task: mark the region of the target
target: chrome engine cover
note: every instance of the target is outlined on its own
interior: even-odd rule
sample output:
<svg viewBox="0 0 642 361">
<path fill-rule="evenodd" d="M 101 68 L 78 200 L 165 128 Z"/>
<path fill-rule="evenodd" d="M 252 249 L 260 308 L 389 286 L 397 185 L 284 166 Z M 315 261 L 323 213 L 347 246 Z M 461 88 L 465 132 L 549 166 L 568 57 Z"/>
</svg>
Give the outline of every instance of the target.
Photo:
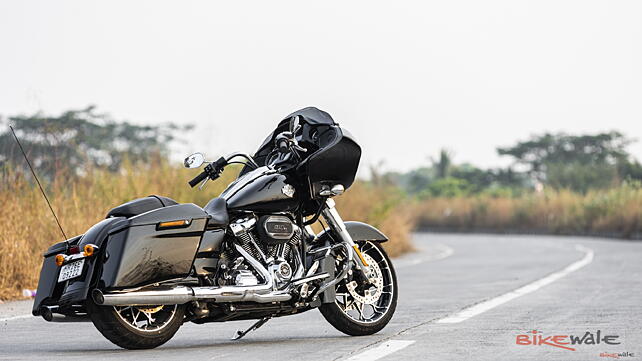
<svg viewBox="0 0 642 361">
<path fill-rule="evenodd" d="M 261 241 L 267 244 L 278 244 L 285 243 L 293 237 L 295 230 L 295 226 L 291 219 L 286 216 L 278 215 L 267 215 L 259 218 L 257 229 Z"/>
</svg>

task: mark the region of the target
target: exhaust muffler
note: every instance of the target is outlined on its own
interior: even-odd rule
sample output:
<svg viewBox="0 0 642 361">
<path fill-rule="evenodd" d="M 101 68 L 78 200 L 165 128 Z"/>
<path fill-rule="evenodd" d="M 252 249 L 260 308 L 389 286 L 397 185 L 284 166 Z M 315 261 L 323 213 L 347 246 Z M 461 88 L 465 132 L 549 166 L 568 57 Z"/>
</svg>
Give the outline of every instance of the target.
<svg viewBox="0 0 642 361">
<path fill-rule="evenodd" d="M 192 288 L 183 286 L 178 286 L 172 289 L 162 290 L 139 291 L 120 293 L 103 293 L 99 290 L 94 290 L 93 297 L 96 304 L 108 306 L 122 306 L 165 305 L 182 304 L 193 301 L 206 301 L 219 303 L 224 302 L 252 302 L 265 303 L 286 301 L 291 299 L 291 295 L 284 292 L 267 292 L 263 289 L 256 289 L 259 287 L 237 287 L 233 286 L 217 287 L 196 287 Z"/>
</svg>

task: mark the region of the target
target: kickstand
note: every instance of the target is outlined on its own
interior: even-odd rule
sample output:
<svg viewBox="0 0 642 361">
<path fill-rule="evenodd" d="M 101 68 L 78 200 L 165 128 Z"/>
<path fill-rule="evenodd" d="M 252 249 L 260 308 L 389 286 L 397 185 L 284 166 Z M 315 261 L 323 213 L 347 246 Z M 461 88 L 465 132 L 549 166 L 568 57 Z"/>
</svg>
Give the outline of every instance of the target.
<svg viewBox="0 0 642 361">
<path fill-rule="evenodd" d="M 237 331 L 236 335 L 231 339 L 233 340 L 239 340 L 250 332 L 255 330 L 259 328 L 265 324 L 265 323 L 271 319 L 271 316 L 269 316 L 261 319 L 248 328 L 247 330 L 243 331 Z"/>
</svg>

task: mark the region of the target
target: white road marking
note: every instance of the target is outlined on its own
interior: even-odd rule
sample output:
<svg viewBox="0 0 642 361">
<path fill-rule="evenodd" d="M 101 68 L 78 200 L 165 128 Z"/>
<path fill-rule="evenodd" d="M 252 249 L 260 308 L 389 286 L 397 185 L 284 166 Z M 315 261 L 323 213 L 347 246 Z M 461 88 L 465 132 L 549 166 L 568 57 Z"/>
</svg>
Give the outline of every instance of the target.
<svg viewBox="0 0 642 361">
<path fill-rule="evenodd" d="M 452 248 L 442 244 L 435 244 L 434 246 L 439 250 L 436 254 L 425 257 L 418 258 L 412 259 L 407 260 L 407 262 L 403 262 L 395 263 L 395 268 L 398 269 L 416 265 L 424 262 L 431 261 L 435 261 L 443 259 L 450 256 L 455 252 Z"/>
<path fill-rule="evenodd" d="M 414 343 L 414 340 L 390 340 L 383 343 L 378 346 L 353 356 L 344 361 L 372 361 L 377 360 L 391 354 L 404 348 Z"/>
<path fill-rule="evenodd" d="M 469 307 L 453 315 L 437 320 L 436 323 L 458 323 L 480 314 L 519 297 L 535 291 L 573 272 L 578 270 L 591 263 L 594 257 L 594 251 L 581 245 L 576 245 L 575 249 L 585 253 L 584 258 L 572 263 L 563 269 L 519 288 L 494 298 Z"/>
<path fill-rule="evenodd" d="M 0 318 L 0 322 L 10 321 L 13 320 L 29 318 L 35 316 L 28 314 L 24 314 L 26 315 L 20 315 L 4 318 Z"/>
</svg>

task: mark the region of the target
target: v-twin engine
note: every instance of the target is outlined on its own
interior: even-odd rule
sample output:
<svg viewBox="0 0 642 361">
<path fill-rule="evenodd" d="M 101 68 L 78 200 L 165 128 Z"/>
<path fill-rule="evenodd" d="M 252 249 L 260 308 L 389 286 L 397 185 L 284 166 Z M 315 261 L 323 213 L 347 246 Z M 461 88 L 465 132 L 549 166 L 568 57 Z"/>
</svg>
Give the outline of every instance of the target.
<svg viewBox="0 0 642 361">
<path fill-rule="evenodd" d="M 300 277 L 303 271 L 297 248 L 300 244 L 301 238 L 301 232 L 288 218 L 281 216 L 267 216 L 260 220 L 258 231 L 254 226 L 254 218 L 237 221 L 235 224 L 245 224 L 242 228 L 232 227 L 237 238 L 237 243 L 249 254 L 255 259 L 260 261 L 268 270 L 273 279 L 275 287 L 280 289 L 288 283 L 296 273 Z M 252 272 L 248 270 L 243 261 L 236 258 L 229 272 L 224 272 L 224 279 L 219 280 L 220 285 L 229 284 L 229 280 L 235 285 L 245 285 L 238 282 L 246 283 L 251 282 Z M 266 225 L 276 225 L 283 227 L 290 227 L 289 231 L 283 232 L 281 227 L 281 234 L 268 233 Z M 234 256 L 233 252 L 225 252 L 221 258 L 223 264 L 230 263 Z"/>
</svg>

